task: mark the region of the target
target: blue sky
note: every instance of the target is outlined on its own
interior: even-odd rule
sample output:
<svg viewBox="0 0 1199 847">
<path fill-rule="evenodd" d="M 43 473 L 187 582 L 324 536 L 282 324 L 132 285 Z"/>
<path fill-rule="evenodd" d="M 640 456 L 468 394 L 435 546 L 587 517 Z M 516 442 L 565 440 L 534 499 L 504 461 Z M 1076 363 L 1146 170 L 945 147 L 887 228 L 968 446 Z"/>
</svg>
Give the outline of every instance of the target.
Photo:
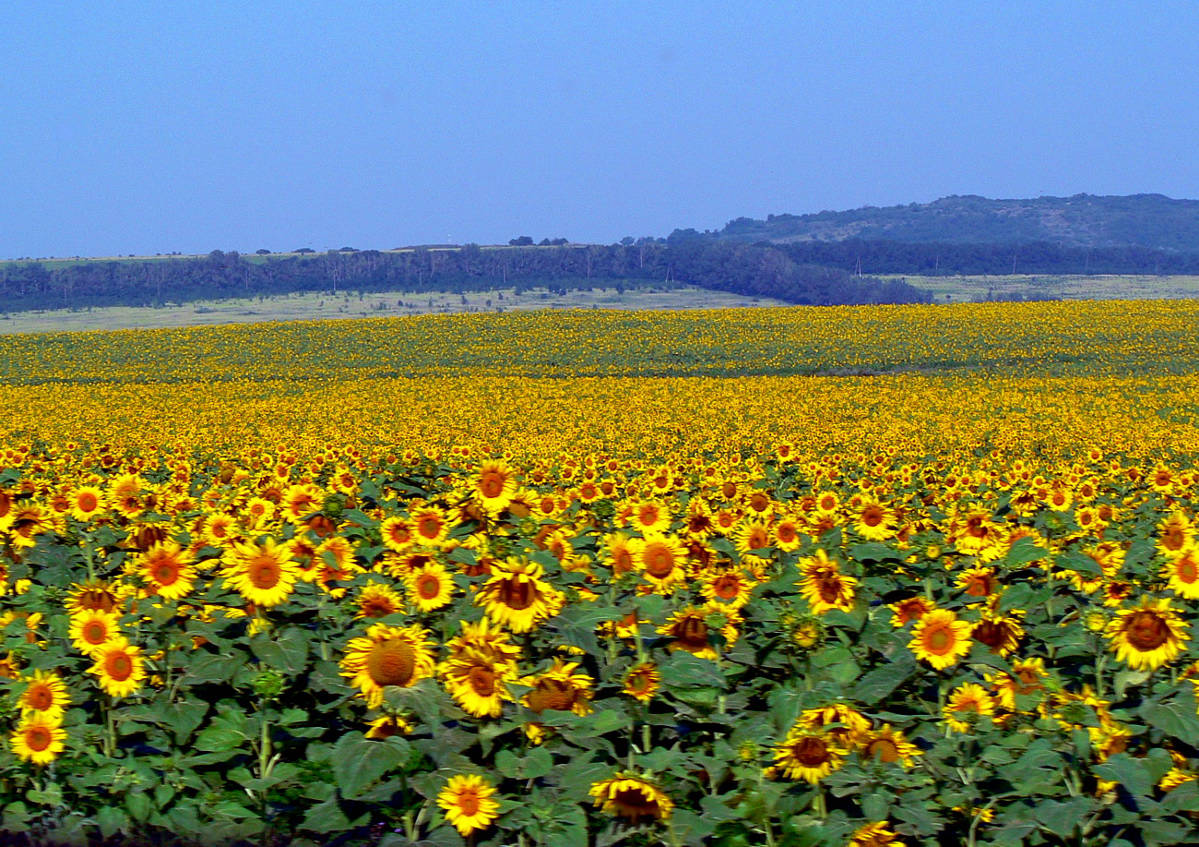
<svg viewBox="0 0 1199 847">
<path fill-rule="evenodd" d="M 927 201 L 953 193 L 996 197 L 1153 192 L 1199 198 L 1199 7 L 1183 2 L 601 3 L 52 3 L 9 0 L 0 10 L 0 257 L 351 247 L 380 248 L 440 241 L 497 243 L 521 234 L 610 243 L 626 235 L 665 235 L 677 227 L 718 228 L 732 218 Z"/>
</svg>

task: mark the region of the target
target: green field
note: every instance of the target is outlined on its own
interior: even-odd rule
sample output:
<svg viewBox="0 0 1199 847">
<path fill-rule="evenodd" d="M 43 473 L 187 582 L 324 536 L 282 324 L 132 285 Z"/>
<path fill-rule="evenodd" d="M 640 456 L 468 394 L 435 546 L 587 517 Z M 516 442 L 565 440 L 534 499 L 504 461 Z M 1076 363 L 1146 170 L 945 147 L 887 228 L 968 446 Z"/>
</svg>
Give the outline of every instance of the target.
<svg viewBox="0 0 1199 847">
<path fill-rule="evenodd" d="M 1199 276 L 1167 275 L 1017 275 L 926 276 L 912 275 L 883 275 L 883 279 L 904 279 L 915 287 L 932 292 L 937 302 L 973 302 L 1004 299 L 1178 299 L 1199 297 Z"/>
<path fill-rule="evenodd" d="M 689 287 L 660 288 L 570 290 L 562 296 L 538 287 L 517 294 L 514 288 L 463 293 L 439 292 L 384 292 L 358 293 L 299 292 L 255 298 L 228 299 L 153 307 L 103 307 L 88 309 L 62 309 L 30 311 L 0 315 L 0 334 L 143 328 L 159 328 L 276 321 L 390 317 L 420 314 L 475 313 L 543 309 L 679 309 L 778 306 L 788 304 L 769 298 L 751 298 L 725 292 Z"/>
</svg>

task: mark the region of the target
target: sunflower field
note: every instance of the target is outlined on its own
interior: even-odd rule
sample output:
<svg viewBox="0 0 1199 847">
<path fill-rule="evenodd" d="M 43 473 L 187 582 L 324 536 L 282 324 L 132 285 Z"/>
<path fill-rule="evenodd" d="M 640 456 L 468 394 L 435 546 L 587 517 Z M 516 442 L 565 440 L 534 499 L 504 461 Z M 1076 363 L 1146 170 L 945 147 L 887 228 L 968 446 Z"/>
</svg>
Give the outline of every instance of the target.
<svg viewBox="0 0 1199 847">
<path fill-rule="evenodd" d="M 1199 305 L 1181 301 L 646 313 L 519 314 L 4 338 L 0 390 L 0 830 L 12 844 L 652 845 L 1178 844 L 1199 839 Z"/>
</svg>

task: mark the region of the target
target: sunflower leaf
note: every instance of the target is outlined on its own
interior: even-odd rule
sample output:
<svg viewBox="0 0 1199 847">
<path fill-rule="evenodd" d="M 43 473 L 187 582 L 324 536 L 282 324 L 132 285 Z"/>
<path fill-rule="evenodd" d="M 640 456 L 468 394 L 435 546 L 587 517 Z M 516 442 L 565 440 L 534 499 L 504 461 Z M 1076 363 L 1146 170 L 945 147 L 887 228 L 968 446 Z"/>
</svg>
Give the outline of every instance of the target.
<svg viewBox="0 0 1199 847">
<path fill-rule="evenodd" d="M 409 757 L 408 744 L 402 739 L 393 737 L 381 742 L 368 739 L 360 732 L 350 732 L 341 738 L 332 751 L 334 778 L 343 797 L 350 798 L 357 796 L 368 786 L 390 770 L 400 767 Z"/>
</svg>

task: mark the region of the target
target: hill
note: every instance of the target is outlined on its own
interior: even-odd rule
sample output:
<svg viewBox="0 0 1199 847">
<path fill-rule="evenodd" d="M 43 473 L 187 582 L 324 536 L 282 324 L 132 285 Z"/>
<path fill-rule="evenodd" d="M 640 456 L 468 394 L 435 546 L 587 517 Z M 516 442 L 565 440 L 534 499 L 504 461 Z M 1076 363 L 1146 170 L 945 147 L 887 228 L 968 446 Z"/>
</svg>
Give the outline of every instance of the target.
<svg viewBox="0 0 1199 847">
<path fill-rule="evenodd" d="M 980 244 L 1044 242 L 1066 247 L 1087 248 L 1141 247 L 1167 251 L 1199 252 L 1199 200 L 1174 199 L 1158 194 L 1107 196 L 1080 194 L 1069 197 L 1040 197 L 1032 199 L 991 199 L 974 195 L 944 197 L 931 203 L 873 207 L 799 215 L 771 215 L 764 220 L 741 217 L 730 222 L 721 230 L 711 234 L 718 238 L 752 242 L 767 241 L 781 243 L 812 241 L 879 240 L 929 243 Z"/>
</svg>

